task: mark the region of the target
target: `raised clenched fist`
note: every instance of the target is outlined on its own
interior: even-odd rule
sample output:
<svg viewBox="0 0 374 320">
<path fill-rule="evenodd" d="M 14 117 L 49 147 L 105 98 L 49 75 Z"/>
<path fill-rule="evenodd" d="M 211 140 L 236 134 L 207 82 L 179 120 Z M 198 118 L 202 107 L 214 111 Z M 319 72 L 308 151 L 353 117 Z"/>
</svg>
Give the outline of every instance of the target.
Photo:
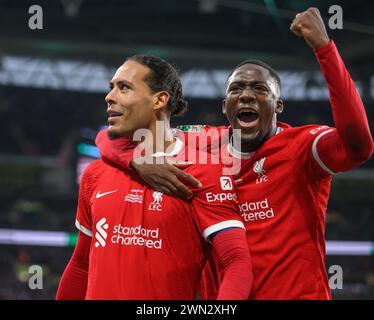
<svg viewBox="0 0 374 320">
<path fill-rule="evenodd" d="M 303 37 L 310 47 L 315 48 L 319 48 L 329 43 L 329 38 L 323 21 L 318 9 L 316 8 L 310 8 L 303 12 L 297 14 L 290 27 L 290 29 L 296 36 Z"/>
</svg>

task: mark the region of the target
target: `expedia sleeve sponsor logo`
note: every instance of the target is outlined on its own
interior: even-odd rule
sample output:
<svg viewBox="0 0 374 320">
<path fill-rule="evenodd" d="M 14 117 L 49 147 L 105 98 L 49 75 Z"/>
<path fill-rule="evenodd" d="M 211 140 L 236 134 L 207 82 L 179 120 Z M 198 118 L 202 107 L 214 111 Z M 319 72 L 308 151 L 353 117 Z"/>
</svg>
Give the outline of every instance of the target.
<svg viewBox="0 0 374 320">
<path fill-rule="evenodd" d="M 207 193 L 206 194 L 206 198 L 208 203 L 220 202 L 221 203 L 227 201 L 237 201 L 237 197 L 236 193 L 215 193 L 209 192 Z"/>
<path fill-rule="evenodd" d="M 230 177 L 220 177 L 220 181 L 222 190 L 233 190 L 233 185 L 232 181 Z"/>
<path fill-rule="evenodd" d="M 219 202 L 221 203 L 227 201 L 233 201 L 237 202 L 237 196 L 235 192 L 225 192 L 219 193 L 207 192 L 206 194 L 206 198 L 208 203 Z M 231 177 L 227 176 L 224 176 L 220 177 L 220 185 L 222 190 L 225 191 L 230 191 L 234 189 L 233 184 Z"/>
<path fill-rule="evenodd" d="M 275 214 L 273 208 L 269 207 L 268 199 L 263 199 L 265 200 L 254 202 L 246 202 L 239 204 L 239 207 L 242 218 L 246 221 L 250 222 L 260 220 L 270 219 L 274 218 Z"/>
</svg>

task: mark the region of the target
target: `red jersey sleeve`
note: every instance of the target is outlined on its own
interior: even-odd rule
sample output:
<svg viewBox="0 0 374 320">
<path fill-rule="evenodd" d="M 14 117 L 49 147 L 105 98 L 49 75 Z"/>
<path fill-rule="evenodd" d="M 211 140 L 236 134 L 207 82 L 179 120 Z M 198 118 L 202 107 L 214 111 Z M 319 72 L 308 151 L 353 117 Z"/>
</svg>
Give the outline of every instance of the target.
<svg viewBox="0 0 374 320">
<path fill-rule="evenodd" d="M 95 187 L 97 178 L 96 177 L 100 170 L 100 160 L 96 160 L 91 163 L 85 170 L 82 175 L 79 191 L 77 211 L 75 224 L 78 229 L 87 236 L 92 237 L 92 230 L 91 207 L 91 198 L 93 194 Z"/>
<path fill-rule="evenodd" d="M 373 152 L 374 146 L 364 106 L 354 82 L 346 68 L 333 41 L 327 45 L 314 51 L 328 85 L 331 106 L 334 122 L 336 129 L 319 137 L 319 140 L 315 147 L 314 153 L 318 153 L 319 160 L 323 163 L 330 173 L 335 173 L 345 171 L 353 168 L 361 164 L 370 158 Z"/>
<path fill-rule="evenodd" d="M 335 173 L 321 160 L 319 150 L 317 147 L 321 138 L 327 135 L 332 135 L 336 133 L 336 129 L 325 125 L 310 125 L 302 127 L 295 128 L 292 138 L 295 142 L 288 144 L 288 154 L 297 164 L 303 171 L 313 179 L 323 178 Z"/>
<path fill-rule="evenodd" d="M 237 201 L 236 189 L 232 178 L 229 176 L 222 175 L 223 166 L 218 165 L 195 165 L 185 169 L 189 173 L 195 176 L 202 184 L 202 188 L 193 189 L 194 195 L 192 202 L 194 218 L 200 231 L 207 241 L 211 236 L 220 231 L 231 228 L 241 228 L 246 230 L 240 216 Z"/>
<path fill-rule="evenodd" d="M 83 233 L 79 232 L 76 246 L 73 255 L 68 264 L 61 278 L 57 292 L 56 296 L 56 300 L 83 300 L 86 294 L 88 277 L 89 261 L 89 256 L 91 240 L 91 237 L 85 236 Z"/>
<path fill-rule="evenodd" d="M 108 129 L 104 129 L 99 132 L 96 138 L 95 142 L 100 154 L 101 158 L 112 165 L 117 166 L 128 169 L 130 167 L 130 163 L 133 159 L 134 154 L 134 150 L 136 146 L 133 142 L 127 139 L 123 138 L 110 139 L 108 135 Z"/>
<path fill-rule="evenodd" d="M 312 174 L 312 178 L 322 177 L 349 170 L 363 163 L 371 157 L 374 146 L 364 106 L 353 81 L 343 62 L 333 41 L 331 41 L 326 46 L 314 50 L 317 59 L 327 82 L 330 96 L 330 101 L 335 127 L 331 128 L 324 126 L 305 126 L 305 132 L 298 133 L 294 143 L 288 148 L 292 151 L 291 153 L 298 155 L 306 172 Z"/>
</svg>

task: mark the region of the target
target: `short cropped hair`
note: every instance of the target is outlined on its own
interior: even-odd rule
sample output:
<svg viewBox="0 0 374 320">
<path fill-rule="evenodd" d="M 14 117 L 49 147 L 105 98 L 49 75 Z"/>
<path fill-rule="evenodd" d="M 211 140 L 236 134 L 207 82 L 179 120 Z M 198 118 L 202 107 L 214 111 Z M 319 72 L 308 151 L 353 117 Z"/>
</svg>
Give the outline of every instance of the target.
<svg viewBox="0 0 374 320">
<path fill-rule="evenodd" d="M 129 61 L 129 60 L 137 62 L 149 68 L 151 73 L 146 77 L 145 81 L 153 93 L 160 91 L 168 91 L 170 97 L 167 105 L 172 117 L 182 115 L 187 111 L 187 102 L 183 98 L 183 94 L 181 80 L 175 67 L 168 62 L 158 57 L 149 55 L 135 55 L 127 58 L 125 61 Z"/>
<path fill-rule="evenodd" d="M 279 92 L 281 88 L 281 81 L 279 76 L 277 72 L 271 67 L 266 63 L 260 60 L 245 60 L 238 64 L 230 73 L 228 77 L 229 79 L 233 73 L 240 67 L 247 64 L 251 64 L 258 65 L 268 70 L 271 76 L 276 82 L 279 88 Z"/>
</svg>

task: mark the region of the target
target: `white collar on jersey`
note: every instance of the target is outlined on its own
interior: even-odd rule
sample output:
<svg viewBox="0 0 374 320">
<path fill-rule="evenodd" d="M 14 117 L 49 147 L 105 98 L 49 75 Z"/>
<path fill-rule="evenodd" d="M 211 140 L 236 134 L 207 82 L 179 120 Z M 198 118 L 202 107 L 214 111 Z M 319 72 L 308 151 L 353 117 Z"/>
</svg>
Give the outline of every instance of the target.
<svg viewBox="0 0 374 320">
<path fill-rule="evenodd" d="M 227 146 L 228 153 L 232 156 L 239 159 L 250 159 L 254 152 L 243 152 L 239 151 L 233 147 L 232 143 L 232 139 L 230 139 L 230 143 Z"/>
<path fill-rule="evenodd" d="M 254 153 L 255 152 L 243 152 L 236 150 L 232 144 L 232 136 L 230 139 L 230 143 L 228 144 L 227 149 L 230 155 L 236 158 L 243 159 L 250 159 Z M 275 135 L 283 131 L 283 128 L 279 127 L 277 127 Z"/>
<path fill-rule="evenodd" d="M 175 138 L 176 140 L 175 145 L 173 149 L 170 153 L 161 152 L 157 152 L 151 155 L 154 157 L 169 156 L 174 156 L 180 152 L 184 144 L 183 141 L 176 137 Z"/>
</svg>

